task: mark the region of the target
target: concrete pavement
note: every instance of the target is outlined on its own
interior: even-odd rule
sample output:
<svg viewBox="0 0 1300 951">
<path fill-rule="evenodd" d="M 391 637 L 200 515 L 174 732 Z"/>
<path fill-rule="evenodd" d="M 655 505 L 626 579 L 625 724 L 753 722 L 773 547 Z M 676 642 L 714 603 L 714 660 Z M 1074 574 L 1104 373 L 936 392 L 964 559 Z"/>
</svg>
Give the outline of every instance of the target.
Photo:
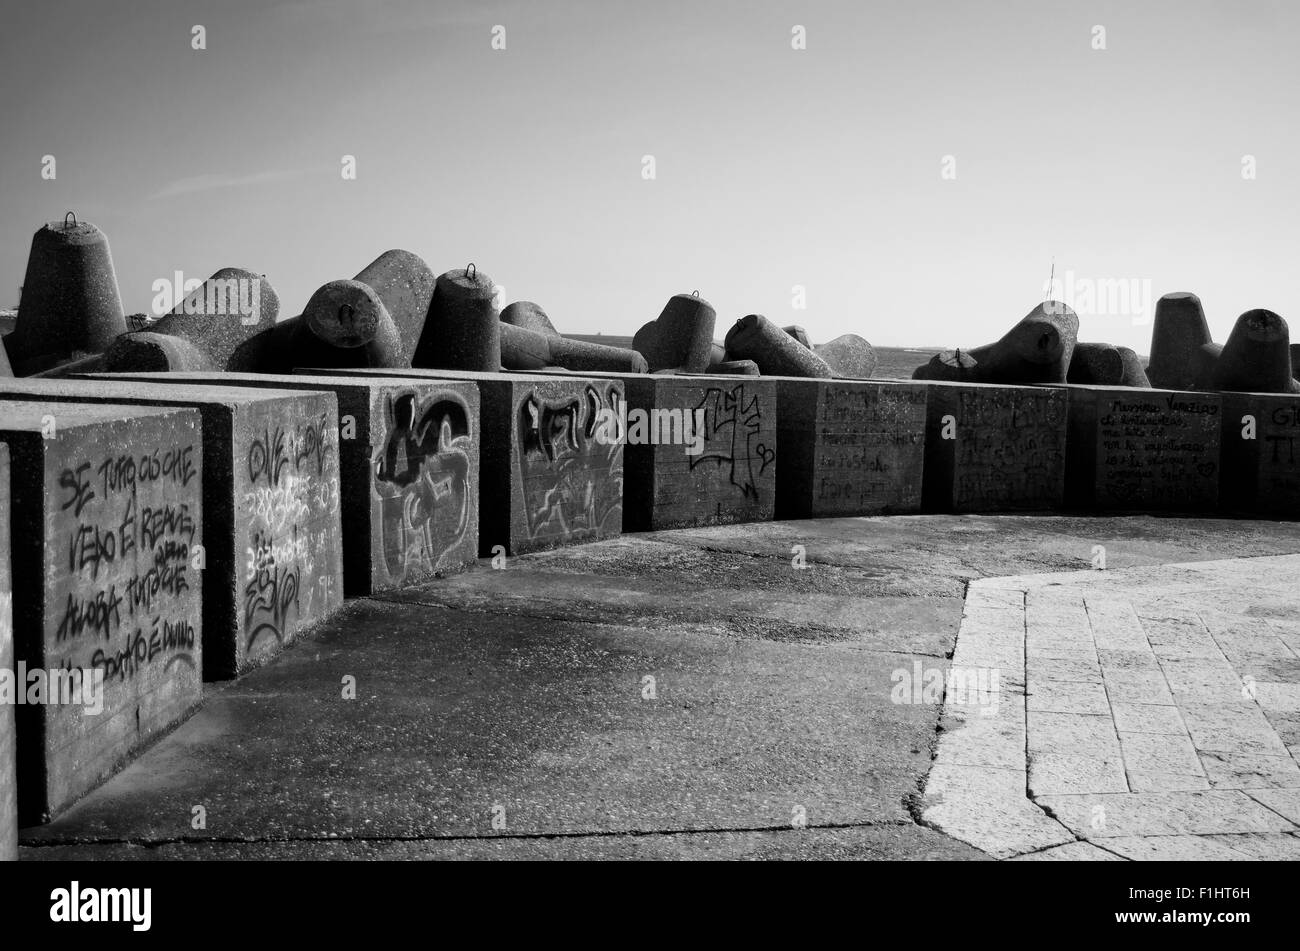
<svg viewBox="0 0 1300 951">
<path fill-rule="evenodd" d="M 1156 859 L 1300 859 L 1300 603 L 1300 556 L 1278 556 L 1084 573 L 1045 574 L 982 580 L 970 585 L 952 671 L 1000 670 L 1002 691 L 995 706 L 980 696 L 948 703 L 948 725 L 926 785 L 923 820 L 995 856 Z"/>
<path fill-rule="evenodd" d="M 518 558 L 378 598 L 360 599 L 283 656 L 238 681 L 211 689 L 199 713 L 51 825 L 23 831 L 22 858 L 985 858 L 1036 852 L 1046 857 L 1142 857 L 1084 835 L 1066 802 L 1044 809 L 1069 781 L 1070 760 L 1033 759 L 1038 798 L 1026 795 L 1028 767 L 1013 759 L 978 773 L 944 757 L 963 710 L 943 706 L 930 681 L 946 678 L 955 643 L 957 665 L 976 666 L 980 612 L 993 632 L 1015 613 L 1021 575 L 1079 571 L 1094 579 L 1199 559 L 1254 558 L 1300 553 L 1300 525 L 1170 517 L 918 516 L 766 523 L 635 536 Z M 1032 737 L 1040 730 L 1004 635 L 998 712 L 976 730 L 1015 733 L 1015 712 Z M 1256 654 L 1245 634 L 1239 654 L 1223 656 L 1270 694 L 1290 670 Z M 1055 713 L 1089 716 L 1071 705 L 1096 702 L 1087 671 L 1061 664 Z M 964 814 L 974 826 L 952 826 L 963 788 L 998 791 L 1007 816 Z M 1162 723 L 1151 716 L 1115 729 L 1119 755 L 1139 749 Z M 1041 604 L 1044 625 L 1082 636 L 1073 602 Z M 1087 758 L 1089 774 L 1117 786 L 1115 747 L 1097 746 Z M 1106 802 L 1113 839 L 1135 836 L 1124 806 Z M 1275 819 L 1259 819 L 1264 834 L 1282 832 L 1278 807 L 1249 799 Z M 1023 828 L 1036 839 L 1022 849 L 995 837 Z M 1260 764 L 1229 759 L 1214 768 L 1237 775 Z M 1249 795 L 1214 786 L 1207 766 L 1203 796 Z M 1090 570 L 1097 544 L 1106 548 L 1108 571 Z M 1179 765 L 1152 755 L 1152 775 Z"/>
</svg>

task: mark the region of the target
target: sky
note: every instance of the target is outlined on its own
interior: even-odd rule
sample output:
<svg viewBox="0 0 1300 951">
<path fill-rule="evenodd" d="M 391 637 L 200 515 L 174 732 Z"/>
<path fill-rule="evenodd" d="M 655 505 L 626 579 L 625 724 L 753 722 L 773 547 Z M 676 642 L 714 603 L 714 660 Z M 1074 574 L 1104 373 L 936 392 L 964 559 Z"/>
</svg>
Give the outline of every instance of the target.
<svg viewBox="0 0 1300 951">
<path fill-rule="evenodd" d="M 502 286 L 501 299 L 539 302 L 562 332 L 628 334 L 655 317 L 672 293 L 697 291 L 718 310 L 717 336 L 749 312 L 804 326 L 815 342 L 854 332 L 879 345 L 969 347 L 995 339 L 1043 298 L 1049 273 L 1081 315 L 1081 338 L 1149 350 L 1151 309 L 1161 293 L 1189 290 L 1201 295 L 1216 340 L 1224 341 L 1237 315 L 1256 307 L 1300 315 L 1295 209 L 1300 206 L 1300 5 L 1283 0 L 1106 2 L 910 0 L 715 0 L 632 2 L 406 0 L 251 2 L 241 0 L 45 0 L 8 10 L 0 41 L 0 307 L 15 306 L 33 231 L 70 210 L 108 234 L 126 312 L 151 311 L 159 279 L 203 278 L 228 265 L 266 274 L 291 317 L 323 282 L 352 276 L 389 247 L 415 251 L 438 273 L 472 263 Z M 193 26 L 204 26 L 206 49 L 193 49 Z M 355 156 L 356 178 L 342 176 L 346 156 Z"/>
</svg>

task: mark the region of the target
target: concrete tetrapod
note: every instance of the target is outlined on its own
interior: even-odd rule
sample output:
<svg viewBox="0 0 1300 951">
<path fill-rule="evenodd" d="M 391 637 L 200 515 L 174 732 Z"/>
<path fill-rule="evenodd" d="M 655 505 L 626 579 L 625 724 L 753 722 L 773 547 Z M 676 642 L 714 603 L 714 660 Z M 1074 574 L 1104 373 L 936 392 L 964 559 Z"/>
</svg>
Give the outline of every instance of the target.
<svg viewBox="0 0 1300 951">
<path fill-rule="evenodd" d="M 63 221 L 44 224 L 33 237 L 14 330 L 3 340 L 14 374 L 22 376 L 46 370 L 65 362 L 105 351 L 116 337 L 127 329 L 108 241 L 102 230 L 88 222 L 78 222 L 70 212 Z"/>
</svg>

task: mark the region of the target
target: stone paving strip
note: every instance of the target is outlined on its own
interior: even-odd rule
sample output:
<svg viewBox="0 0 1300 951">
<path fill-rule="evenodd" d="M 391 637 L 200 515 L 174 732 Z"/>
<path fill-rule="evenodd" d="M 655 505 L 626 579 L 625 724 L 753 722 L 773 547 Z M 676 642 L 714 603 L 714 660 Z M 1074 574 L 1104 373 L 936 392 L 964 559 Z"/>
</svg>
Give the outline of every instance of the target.
<svg viewBox="0 0 1300 951">
<path fill-rule="evenodd" d="M 980 579 L 970 583 L 954 654 L 936 759 L 925 786 L 921 817 L 927 823 L 1000 859 L 1300 859 L 1300 590 L 1300 556 L 1286 555 L 1149 567 Z M 973 698 L 954 693 L 954 685 L 997 671 L 998 696 Z"/>
</svg>

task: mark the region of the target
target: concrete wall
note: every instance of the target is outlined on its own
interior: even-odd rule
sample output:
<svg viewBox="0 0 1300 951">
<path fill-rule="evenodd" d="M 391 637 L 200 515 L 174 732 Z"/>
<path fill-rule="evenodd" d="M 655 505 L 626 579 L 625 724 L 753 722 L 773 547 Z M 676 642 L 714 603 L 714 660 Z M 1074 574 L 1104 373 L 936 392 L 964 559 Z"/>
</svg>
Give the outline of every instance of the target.
<svg viewBox="0 0 1300 951">
<path fill-rule="evenodd" d="M 30 397 L 53 403 L 76 401 L 130 405 L 192 406 L 200 411 L 204 425 L 204 510 L 209 532 L 203 551 L 204 669 L 207 680 L 228 679 L 261 663 L 342 606 L 342 542 L 337 413 L 333 394 L 207 386 L 187 388 L 125 381 L 20 379 L 0 381 L 0 401 Z"/>
<path fill-rule="evenodd" d="M 170 373 L 94 374 L 92 378 L 167 383 L 184 387 L 226 385 L 332 393 L 337 401 L 342 505 L 344 592 L 351 597 L 424 582 L 472 563 L 479 555 L 480 403 L 477 385 L 472 382 L 235 373 L 176 372 Z"/>
<path fill-rule="evenodd" d="M 1225 511 L 1293 518 L 1300 516 L 1300 396 L 1257 393 L 1222 393 L 1223 407 L 1221 433 L 1222 466 L 1220 505 Z"/>
<path fill-rule="evenodd" d="M 479 387 L 482 438 L 479 535 L 480 557 L 491 557 L 498 546 L 511 555 L 611 537 L 623 531 L 623 446 L 602 444 L 594 435 L 602 411 L 614 411 L 625 398 L 623 383 L 617 379 L 419 369 L 343 369 L 314 371 L 304 368 L 297 373 L 410 380 L 472 381 Z"/>
<path fill-rule="evenodd" d="M 1120 510 L 1208 511 L 1216 508 L 1219 492 L 1222 403 L 1220 394 L 1072 385 L 1061 387 L 1068 399 L 1068 425 L 1066 503 L 1072 507 Z"/>
<path fill-rule="evenodd" d="M 1060 389 L 976 384 L 928 382 L 923 498 L 924 509 L 933 512 L 976 512 L 1052 510 L 1063 502 L 1066 455 L 1066 393 Z"/>
<path fill-rule="evenodd" d="M 17 802 L 16 741 L 13 696 L 5 698 L 0 691 L 0 861 L 17 860 Z M 10 568 L 10 490 L 9 453 L 7 445 L 0 444 L 0 676 L 12 675 L 14 666 L 12 610 L 12 590 Z"/>
<path fill-rule="evenodd" d="M 628 408 L 626 504 L 624 522 L 626 530 L 641 531 L 772 519 L 775 510 L 778 451 L 776 381 L 770 378 L 657 375 L 625 378 Z M 694 446 L 675 438 L 671 413 L 703 424 L 692 433 Z M 637 433 L 637 418 L 644 421 L 646 434 Z"/>
<path fill-rule="evenodd" d="M 914 513 L 921 510 L 924 459 L 927 389 L 923 384 L 907 383 L 815 380 L 781 377 L 777 383 L 780 458 L 777 467 L 776 518 L 795 518 Z"/>
<path fill-rule="evenodd" d="M 20 812 L 24 822 L 42 821 L 63 809 L 113 771 L 138 748 L 185 717 L 200 700 L 203 629 L 199 579 L 191 561 L 194 546 L 204 539 L 202 499 L 203 443 L 200 413 L 193 410 L 63 403 L 6 402 L 0 409 L 0 442 L 8 444 L 11 461 L 15 655 L 27 668 L 97 671 L 103 674 L 103 711 L 91 714 L 86 704 L 18 705 Z"/>
</svg>

